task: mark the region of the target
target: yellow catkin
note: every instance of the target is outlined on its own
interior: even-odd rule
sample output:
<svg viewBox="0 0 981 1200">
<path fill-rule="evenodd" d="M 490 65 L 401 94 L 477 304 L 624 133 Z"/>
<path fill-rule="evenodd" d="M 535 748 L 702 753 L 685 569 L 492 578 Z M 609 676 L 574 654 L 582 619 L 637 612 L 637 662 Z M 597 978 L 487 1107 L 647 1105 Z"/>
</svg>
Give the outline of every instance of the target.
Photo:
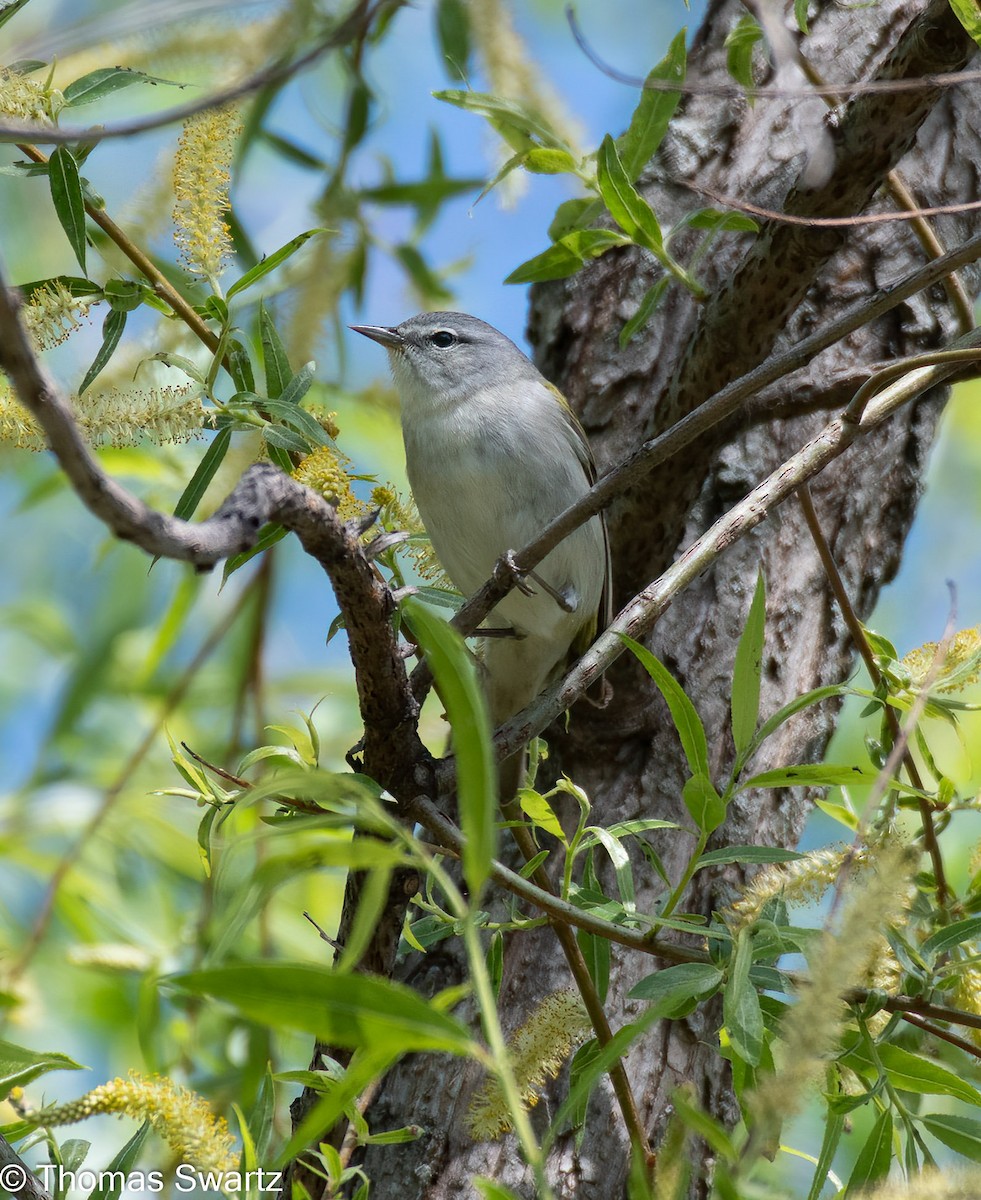
<svg viewBox="0 0 981 1200">
<path fill-rule="evenodd" d="M 781 1021 L 782 1065 L 776 1073 L 764 1078 L 758 1090 L 749 1098 L 749 1105 L 765 1141 L 769 1139 L 805 1102 L 809 1086 L 821 1071 L 825 1058 L 835 1047 L 848 1011 L 840 998 L 844 990 L 861 982 L 868 972 L 871 959 L 881 941 L 882 929 L 897 919 L 908 902 L 911 877 L 917 856 L 902 846 L 888 846 L 876 851 L 860 882 L 853 880 L 838 931 L 825 934 L 809 958 L 809 982 L 801 988 L 796 1003 L 787 1012 Z"/>
<path fill-rule="evenodd" d="M 204 415 L 197 387 L 189 385 L 183 388 L 169 387 L 123 391 L 112 390 L 86 394 L 72 398 L 77 427 L 91 445 L 132 446 L 145 440 L 155 444 L 181 443 L 201 434 Z M 46 443 L 41 427 L 18 401 L 9 385 L 0 379 L 0 440 L 21 449 L 39 451 L 45 449 Z"/>
<path fill-rule="evenodd" d="M 60 344 L 79 328 L 93 301 L 93 297 L 76 297 L 59 281 L 55 279 L 36 289 L 22 308 L 21 315 L 26 329 L 37 350 L 47 349 Z"/>
<path fill-rule="evenodd" d="M 63 106 L 64 101 L 60 91 L 47 87 L 44 75 L 28 75 L 5 69 L 0 69 L 0 113 L 15 119 L 50 124 Z"/>
<path fill-rule="evenodd" d="M 241 127 L 234 107 L 220 107 L 192 116 L 185 124 L 174 161 L 174 210 L 175 240 L 188 270 L 214 281 L 220 276 L 224 260 L 231 252 L 230 228 L 225 218 L 229 210 L 230 165 L 235 142 Z"/>
<path fill-rule="evenodd" d="M 834 883 L 847 860 L 851 869 L 864 868 L 868 862 L 867 851 L 841 847 L 830 847 L 808 853 L 795 861 L 764 867 L 755 875 L 725 913 L 726 919 L 733 932 L 751 924 L 757 919 L 768 902 L 778 897 L 789 903 L 803 904 L 815 900 Z"/>
<path fill-rule="evenodd" d="M 356 497 L 352 488 L 352 479 L 345 466 L 347 460 L 331 447 L 323 445 L 305 457 L 293 471 L 294 478 L 336 506 L 338 514 L 344 521 L 364 515 L 368 510 L 368 506 Z"/>
<path fill-rule="evenodd" d="M 955 985 L 951 994 L 951 1001 L 954 1007 L 973 1014 L 981 1015 L 981 966 L 971 965 L 958 972 Z M 981 1029 L 969 1028 L 965 1030 L 967 1037 L 977 1045 L 981 1046 Z"/>
<path fill-rule="evenodd" d="M 28 1118 L 48 1127 L 73 1124 L 98 1114 L 125 1115 L 140 1121 L 148 1121 L 181 1160 L 203 1171 L 228 1172 L 236 1169 L 238 1161 L 233 1138 L 223 1117 L 216 1117 L 203 1097 L 165 1077 L 147 1076 L 132 1071 L 127 1079 L 116 1078 L 96 1088 L 73 1102 L 28 1113 Z"/>
<path fill-rule="evenodd" d="M 938 668 L 934 666 L 939 643 L 929 642 L 909 652 L 901 661 L 910 679 L 910 691 L 919 691 L 934 671 L 930 691 L 938 693 L 955 693 L 977 683 L 981 674 L 981 627 L 977 626 L 957 632 L 953 637 Z"/>
<path fill-rule="evenodd" d="M 406 551 L 420 577 L 433 586 L 447 591 L 456 592 L 433 550 L 414 502 L 401 496 L 391 483 L 374 488 L 372 492 L 372 502 L 380 511 L 380 521 L 383 526 L 396 528 L 411 535 L 415 540 L 407 546 Z"/>
<path fill-rule="evenodd" d="M 889 1179 L 874 1190 L 863 1194 L 865 1200 L 976 1200 L 981 1194 L 981 1171 L 976 1169 L 965 1172 L 945 1171 L 927 1170 L 909 1180 Z"/>
<path fill-rule="evenodd" d="M 567 1057 L 589 1032 L 590 1024 L 579 994 L 571 988 L 547 995 L 508 1042 L 508 1052 L 522 1102 L 530 1108 L 535 1105 L 547 1080 L 556 1077 Z M 467 1116 L 469 1129 L 476 1140 L 494 1140 L 511 1129 L 513 1117 L 506 1104 L 500 1082 L 496 1076 L 490 1076 L 471 1101 Z"/>
</svg>

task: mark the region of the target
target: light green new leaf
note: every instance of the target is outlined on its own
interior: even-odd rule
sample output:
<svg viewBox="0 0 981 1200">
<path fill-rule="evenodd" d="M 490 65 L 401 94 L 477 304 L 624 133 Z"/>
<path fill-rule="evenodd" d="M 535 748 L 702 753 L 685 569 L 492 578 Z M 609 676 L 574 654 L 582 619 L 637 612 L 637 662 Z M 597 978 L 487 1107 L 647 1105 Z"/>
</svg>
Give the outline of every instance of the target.
<svg viewBox="0 0 981 1200">
<path fill-rule="evenodd" d="M 443 620 L 433 614 L 416 598 L 411 597 L 402 604 L 402 613 L 421 647 L 432 670 L 438 694 L 445 707 L 452 733 L 456 763 L 461 825 L 466 838 L 462 857 L 464 874 L 475 906 L 488 875 L 496 847 L 497 786 L 491 738 L 492 730 L 485 697 L 473 658 L 460 635 Z"/>
<path fill-rule="evenodd" d="M 564 844 L 569 845 L 565 833 L 553 809 L 544 796 L 530 788 L 521 788 L 518 793 L 520 808 L 530 820 L 538 827 L 546 831 Z"/>
<path fill-rule="evenodd" d="M 724 40 L 727 53 L 727 68 L 731 76 L 742 86 L 749 89 L 753 88 L 755 83 L 752 68 L 754 47 L 763 39 L 763 31 L 755 19 L 748 15 L 743 15 Z"/>
<path fill-rule="evenodd" d="M 230 286 L 227 290 L 226 297 L 230 299 L 237 294 L 245 291 L 289 258 L 311 238 L 330 231 L 322 226 L 303 232 L 269 255 L 265 257 Z"/>
<path fill-rule="evenodd" d="M 12 1088 L 24 1086 L 41 1075 L 54 1070 L 79 1070 L 85 1068 L 66 1055 L 56 1052 L 45 1053 L 28 1049 L 0 1039 L 0 1098 L 6 1097 Z"/>
<path fill-rule="evenodd" d="M 681 96 L 680 90 L 662 90 L 658 85 L 666 81 L 683 83 L 686 75 L 686 30 L 682 29 L 674 38 L 664 59 L 650 71 L 645 81 L 638 104 L 632 115 L 629 127 L 617 143 L 620 158 L 629 181 L 635 181 L 659 147 L 675 112 Z"/>
<path fill-rule="evenodd" d="M 752 943 L 749 929 L 743 929 L 739 933 L 726 987 L 723 994 L 723 1018 L 734 1050 L 753 1067 L 760 1065 L 762 1055 L 764 1026 L 759 996 L 750 979 L 750 970 L 752 963 Z"/>
<path fill-rule="evenodd" d="M 800 853 L 776 847 L 748 845 L 732 845 L 702 854 L 696 865 L 697 870 L 708 866 L 735 863 L 758 864 L 785 863 L 798 860 L 804 856 Z"/>
<path fill-rule="evenodd" d="M 704 727 L 692 703 L 678 683 L 658 659 L 648 649 L 624 634 L 620 634 L 621 641 L 631 650 L 648 672 L 664 698 L 679 736 L 691 773 L 709 778 L 707 740 Z"/>
<path fill-rule="evenodd" d="M 764 772 L 741 782 L 738 791 L 744 791 L 752 788 L 811 787 L 845 786 L 875 783 L 876 773 L 857 766 L 842 764 L 801 764 Z"/>
<path fill-rule="evenodd" d="M 633 241 L 659 255 L 663 252 L 663 238 L 659 224 L 652 208 L 635 189 L 626 172 L 617 152 L 616 143 L 610 135 L 606 135 L 597 154 L 597 180 L 602 198 L 614 220 Z"/>
<path fill-rule="evenodd" d="M 761 569 L 758 574 L 756 586 L 745 625 L 738 642 L 734 664 L 731 699 L 732 731 L 737 752 L 742 753 L 752 741 L 758 721 L 765 628 L 765 604 L 766 598 L 764 577 Z"/>
<path fill-rule="evenodd" d="M 121 1193 L 123 1180 L 135 1166 L 151 1128 L 149 1120 L 144 1122 L 137 1131 L 113 1158 L 105 1169 L 99 1172 L 100 1185 L 90 1192 L 87 1200 L 118 1200 Z"/>
<path fill-rule="evenodd" d="M 726 805 L 707 775 L 698 774 L 688 778 L 683 787 L 683 800 L 693 820 L 699 829 L 710 834 L 725 821 Z"/>
<path fill-rule="evenodd" d="M 69 149 L 65 146 L 58 146 L 51 155 L 48 166 L 50 192 L 57 216 L 65 232 L 83 272 L 86 272 L 86 240 L 84 199 L 77 164 Z"/>
<path fill-rule="evenodd" d="M 981 13 L 976 0 L 950 0 L 951 9 L 966 31 L 979 47 L 981 47 Z"/>
<path fill-rule="evenodd" d="M 408 987 L 372 976 L 337 973 L 325 967 L 310 964 L 260 961 L 194 971 L 169 977 L 165 982 L 192 994 L 209 996 L 233 1006 L 245 1017 L 270 1027 L 302 1030 L 334 1045 L 368 1049 L 373 1053 L 398 1054 L 426 1050 L 466 1055 L 475 1049 L 469 1031 L 459 1021 L 439 1011 Z"/>
</svg>

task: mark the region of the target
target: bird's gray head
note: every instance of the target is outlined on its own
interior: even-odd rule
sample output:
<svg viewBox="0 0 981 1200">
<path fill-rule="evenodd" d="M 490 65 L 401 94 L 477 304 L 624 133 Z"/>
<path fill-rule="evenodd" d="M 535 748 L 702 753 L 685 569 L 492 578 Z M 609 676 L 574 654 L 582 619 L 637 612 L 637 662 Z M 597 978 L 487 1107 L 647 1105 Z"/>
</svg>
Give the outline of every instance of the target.
<svg viewBox="0 0 981 1200">
<path fill-rule="evenodd" d="M 527 357 L 510 339 L 490 325 L 470 315 L 453 312 L 429 312 L 416 315 L 394 327 L 362 325 L 350 327 L 386 347 L 403 405 L 434 407 L 458 403 L 482 392 L 491 391 L 521 379 L 539 380 L 539 372 Z"/>
</svg>

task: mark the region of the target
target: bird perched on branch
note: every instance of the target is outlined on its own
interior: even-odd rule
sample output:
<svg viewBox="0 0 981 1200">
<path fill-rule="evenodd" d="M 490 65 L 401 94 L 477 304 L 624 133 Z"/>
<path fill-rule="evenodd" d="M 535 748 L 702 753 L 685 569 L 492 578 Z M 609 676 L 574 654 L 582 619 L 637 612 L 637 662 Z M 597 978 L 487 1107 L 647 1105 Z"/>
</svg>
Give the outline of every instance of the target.
<svg viewBox="0 0 981 1200">
<path fill-rule="evenodd" d="M 395 327 L 360 325 L 351 328 L 386 347 L 399 396 L 408 477 L 417 506 L 438 558 L 455 586 L 468 597 L 489 578 L 500 555 L 525 546 L 559 513 L 580 498 L 595 480 L 595 465 L 584 432 L 563 395 L 507 336 L 473 316 L 449 311 L 417 314 Z M 512 635 L 486 638 L 482 652 L 491 720 L 497 726 L 525 707 L 584 651 L 609 619 L 609 547 L 603 516 L 596 516 L 570 534 L 488 615 L 486 626 Z M 500 764 L 500 792 L 503 802 L 512 799 L 521 779 L 524 755 L 521 751 Z"/>
</svg>

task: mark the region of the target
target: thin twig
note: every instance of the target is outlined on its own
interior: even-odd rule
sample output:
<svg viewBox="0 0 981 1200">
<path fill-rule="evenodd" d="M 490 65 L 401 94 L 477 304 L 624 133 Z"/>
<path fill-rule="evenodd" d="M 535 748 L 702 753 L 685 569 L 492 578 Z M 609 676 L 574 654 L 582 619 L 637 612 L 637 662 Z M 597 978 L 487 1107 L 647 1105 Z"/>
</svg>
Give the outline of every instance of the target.
<svg viewBox="0 0 981 1200">
<path fill-rule="evenodd" d="M 864 627 L 853 607 L 831 549 L 819 521 L 808 486 L 804 484 L 798 490 L 798 499 L 807 525 L 838 607 L 854 644 L 864 662 L 875 690 L 883 686 L 883 678 Z M 935 829 L 930 803 L 919 795 L 917 799 L 923 830 L 924 842 L 930 856 L 936 880 L 938 901 L 941 907 L 946 907 L 949 895 L 942 856 Z M 884 704 L 885 717 L 891 733 L 894 748 L 898 745 L 903 745 L 902 762 L 915 789 L 922 793 L 925 789 L 914 759 L 908 748 L 908 734 L 904 737 L 898 718 L 890 705 Z"/>
<path fill-rule="evenodd" d="M 937 1038 L 955 1046 L 975 1058 L 981 1059 L 981 1047 L 974 1043 L 939 1027 L 911 1012 L 904 1012 L 900 1014 L 902 1019 Z"/>
</svg>

